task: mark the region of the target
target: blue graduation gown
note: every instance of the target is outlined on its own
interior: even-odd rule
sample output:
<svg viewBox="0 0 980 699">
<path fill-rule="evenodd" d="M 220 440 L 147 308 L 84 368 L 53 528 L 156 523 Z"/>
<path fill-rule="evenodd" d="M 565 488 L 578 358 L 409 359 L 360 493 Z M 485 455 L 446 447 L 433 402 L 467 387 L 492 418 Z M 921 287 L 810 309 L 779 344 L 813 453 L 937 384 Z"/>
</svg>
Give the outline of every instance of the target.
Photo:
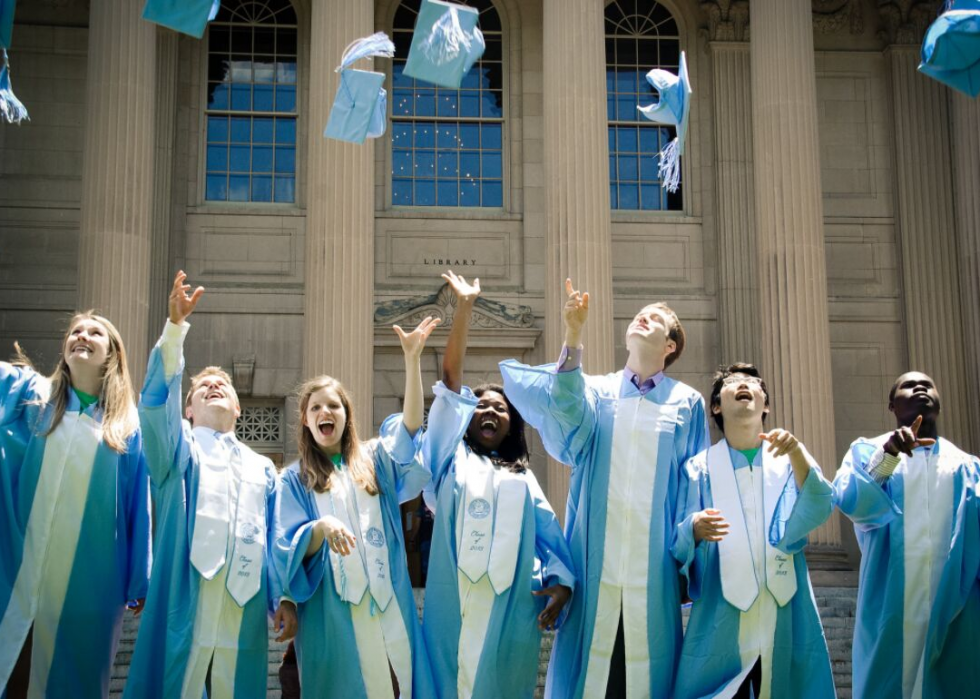
<svg viewBox="0 0 980 699">
<path fill-rule="evenodd" d="M 123 454 L 113 450 L 97 435 L 103 414 L 97 403 L 82 411 L 78 397 L 71 391 L 64 418 L 52 434 L 45 435 L 52 421 L 51 406 L 38 403 L 47 396 L 47 380 L 32 370 L 0 362 L 0 693 L 4 687 L 33 624 L 32 688 L 53 697 L 108 697 L 111 668 L 126 601 L 145 598 L 150 564 L 150 521 L 149 488 L 139 431 L 132 435 Z"/>
<path fill-rule="evenodd" d="M 473 699 L 532 698 L 536 684 L 541 633 L 537 625 L 537 616 L 545 607 L 547 599 L 533 596 L 530 591 L 560 583 L 574 589 L 575 581 L 571 555 L 557 518 L 532 473 L 528 471 L 520 476 L 528 485 L 515 577 L 511 588 L 495 597 L 476 676 Z M 440 699 L 457 698 L 458 655 L 462 622 L 460 608 L 456 529 L 465 492 L 456 477 L 457 469 L 465 466 L 458 459 L 468 451 L 462 440 L 478 402 L 468 387 L 463 388 L 462 395 L 447 388 L 440 382 L 434 389 L 436 397 L 428 415 L 427 428 L 422 440 L 422 461 L 434 476 L 430 486 L 436 501 L 436 515 L 429 560 L 423 628 Z"/>
<path fill-rule="evenodd" d="M 852 662 L 854 697 L 887 698 L 909 696 L 903 689 L 905 629 L 905 526 L 906 474 L 899 468 L 880 486 L 865 470 L 874 453 L 888 440 L 889 432 L 871 440 L 860 438 L 852 444 L 834 481 L 836 504 L 853 522 L 862 553 Z M 974 696 L 980 684 L 980 664 L 977 651 L 980 643 L 980 462 L 941 437 L 935 453 L 953 470 L 949 544 L 936 553 L 946 558 L 929 613 L 925 637 L 921 696 L 928 698 Z"/>
<path fill-rule="evenodd" d="M 678 509 L 683 511 L 683 521 L 677 529 L 672 551 L 688 581 L 688 591 L 693 604 L 683 644 L 674 696 L 680 699 L 715 696 L 743 670 L 739 644 L 741 611 L 726 600 L 723 594 L 717 543 L 704 541 L 695 544 L 693 536 L 693 515 L 705 509 L 715 507 L 710 476 L 706 466 L 707 451 L 688 461 L 682 481 Z M 818 470 L 812 469 L 798 493 L 792 471 L 775 510 L 773 522 L 763 523 L 771 544 L 784 553 L 793 555 L 796 592 L 785 606 L 777 607 L 775 631 L 772 641 L 772 673 L 768 695 L 777 698 L 793 687 L 793 696 L 802 699 L 818 699 L 836 696 L 826 641 L 814 600 L 803 550 L 809 533 L 827 520 L 833 509 L 833 489 Z M 753 462 L 752 468 L 762 468 L 763 455 L 761 449 Z M 743 513 L 721 512 L 730 521 Z M 732 454 L 733 463 L 745 456 Z"/>
<path fill-rule="evenodd" d="M 155 503 L 154 568 L 124 694 L 126 698 L 143 699 L 180 697 L 191 652 L 202 577 L 190 560 L 201 466 L 190 423 L 182 419 L 181 381 L 183 361 L 168 382 L 159 343 L 151 353 L 139 410 Z M 271 527 L 277 481 L 274 468 L 270 461 L 266 473 L 266 532 L 261 589 L 243 607 L 234 682 L 234 696 L 238 699 L 265 698 L 268 672 L 268 613 L 280 593 L 269 558 Z"/>
<path fill-rule="evenodd" d="M 324 698 L 367 699 L 356 643 L 350 606 L 337 595 L 326 542 L 312 557 L 304 559 L 315 523 L 321 516 L 313 492 L 302 483 L 298 463 L 293 463 L 282 474 L 280 492 L 276 502 L 274 560 L 285 595 L 297 603 L 299 628 L 295 643 L 304 699 Z M 429 477 L 417 458 L 417 444 L 403 427 L 400 414 L 386 418 L 374 448 L 374 463 L 389 555 L 391 581 L 409 638 L 412 652 L 412 695 L 414 699 L 425 699 L 436 696 L 408 571 L 399 505 L 418 496 Z M 388 660 L 380 656 L 377 660 L 377 672 L 388 675 Z"/>
<path fill-rule="evenodd" d="M 603 589 L 608 590 L 604 557 L 627 556 L 633 560 L 619 562 L 627 576 L 615 582 L 616 595 L 622 594 L 622 613 L 628 656 L 631 644 L 626 625 L 643 624 L 638 633 L 645 641 L 649 662 L 627 669 L 627 682 L 639 696 L 670 697 L 681 643 L 680 596 L 677 567 L 669 549 L 678 515 L 675 510 L 682 466 L 688 459 L 707 447 L 707 426 L 703 400 L 697 391 L 667 376 L 643 396 L 620 372 L 604 376 L 585 376 L 580 369 L 557 374 L 555 365 L 531 367 L 510 360 L 500 363 L 506 394 L 528 423 L 538 429 L 549 455 L 572 467 L 565 525 L 579 586 L 571 602 L 568 619 L 557 634 L 548 674 L 547 696 L 564 699 L 581 697 L 587 693 L 604 692 L 605 678 L 589 678 L 589 663 L 608 661 L 619 620 L 614 608 L 598 615 L 604 629 L 603 638 L 595 633 L 597 619 Z M 612 457 L 619 434 L 631 442 L 633 452 L 656 453 L 654 464 L 643 458 L 630 467 L 644 487 L 611 481 L 610 473 L 617 468 Z M 642 491 L 628 496 L 645 498 L 647 504 L 622 525 L 624 512 L 608 507 L 611 494 L 623 499 L 623 489 Z M 648 540 L 647 550 L 629 549 L 619 541 L 606 543 L 607 523 L 617 527 L 625 538 L 638 537 L 636 521 L 650 522 L 639 535 Z M 638 431 L 627 426 L 636 416 L 653 414 L 657 422 Z M 630 680 L 631 675 L 648 677 L 641 688 Z M 646 569 L 636 570 L 636 562 L 646 560 Z M 617 429 L 617 414 L 625 421 Z"/>
</svg>

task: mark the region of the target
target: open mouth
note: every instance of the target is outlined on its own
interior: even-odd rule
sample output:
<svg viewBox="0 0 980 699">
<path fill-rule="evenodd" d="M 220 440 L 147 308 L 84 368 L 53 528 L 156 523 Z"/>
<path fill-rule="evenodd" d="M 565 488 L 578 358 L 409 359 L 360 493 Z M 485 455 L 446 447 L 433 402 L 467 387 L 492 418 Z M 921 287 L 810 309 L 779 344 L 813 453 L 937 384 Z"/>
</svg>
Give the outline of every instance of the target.
<svg viewBox="0 0 980 699">
<path fill-rule="evenodd" d="M 88 344 L 82 343 L 76 343 L 71 350 L 71 354 L 79 354 L 84 353 L 91 354 L 94 352 L 94 348 Z"/>
<path fill-rule="evenodd" d="M 208 401 L 217 399 L 218 400 L 222 399 L 225 397 L 223 393 L 219 391 L 209 391 L 205 396 L 205 400 Z"/>
<path fill-rule="evenodd" d="M 480 423 L 479 427 L 481 436 L 486 439 L 490 439 L 496 435 L 500 425 L 494 419 L 485 418 Z"/>
<path fill-rule="evenodd" d="M 323 437 L 329 438 L 333 437 L 335 430 L 335 423 L 330 420 L 322 420 L 317 425 L 317 429 Z"/>
<path fill-rule="evenodd" d="M 741 402 L 752 402 L 753 396 L 751 392 L 743 389 L 738 391 L 735 396 L 735 400 Z"/>
</svg>

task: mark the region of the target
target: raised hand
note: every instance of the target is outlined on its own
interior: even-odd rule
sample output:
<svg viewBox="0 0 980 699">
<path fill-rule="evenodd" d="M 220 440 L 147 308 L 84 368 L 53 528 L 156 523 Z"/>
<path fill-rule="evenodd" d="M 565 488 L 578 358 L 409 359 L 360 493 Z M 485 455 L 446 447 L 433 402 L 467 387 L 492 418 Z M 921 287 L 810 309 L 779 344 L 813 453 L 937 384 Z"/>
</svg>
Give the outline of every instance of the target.
<svg viewBox="0 0 980 699">
<path fill-rule="evenodd" d="M 538 591 L 531 591 L 534 596 L 546 596 L 550 598 L 544 610 L 539 614 L 538 618 L 539 628 L 542 630 L 549 630 L 554 629 L 557 622 L 564 607 L 571 597 L 571 589 L 565 585 L 555 584 Z"/>
<path fill-rule="evenodd" d="M 448 271 L 440 276 L 447 281 L 460 303 L 472 304 L 481 293 L 479 278 L 475 278 L 472 284 L 467 283 L 464 277 L 456 274 L 451 270 Z"/>
<path fill-rule="evenodd" d="M 281 633 L 274 639 L 278 642 L 283 642 L 288 641 L 294 638 L 298 629 L 298 619 L 295 605 L 291 602 L 283 599 L 275 613 L 273 621 L 273 630 Z"/>
<path fill-rule="evenodd" d="M 356 542 L 356 538 L 350 530 L 338 519 L 330 515 L 326 515 L 317 521 L 316 526 L 320 527 L 321 532 L 331 551 L 343 556 L 349 555 L 353 550 Z"/>
<path fill-rule="evenodd" d="M 708 508 L 693 515 L 693 531 L 695 543 L 703 540 L 715 542 L 721 541 L 723 537 L 727 535 L 729 531 L 729 525 L 718 509 Z"/>
<path fill-rule="evenodd" d="M 578 347 L 581 331 L 588 317 L 589 301 L 589 293 L 575 290 L 571 281 L 568 277 L 565 282 L 565 290 L 567 299 L 562 311 L 562 315 L 566 331 L 566 345 L 570 347 Z"/>
<path fill-rule="evenodd" d="M 777 428 L 765 433 L 759 434 L 759 438 L 768 443 L 767 451 L 775 457 L 780 457 L 788 454 L 792 455 L 796 450 L 800 449 L 801 445 L 797 438 L 787 430 Z"/>
<path fill-rule="evenodd" d="M 169 298 L 169 322 L 179 325 L 193 312 L 205 289 L 199 286 L 191 294 L 187 293 L 192 287 L 184 282 L 188 276 L 181 270 L 176 274 Z"/>
<path fill-rule="evenodd" d="M 885 451 L 893 456 L 897 456 L 901 452 L 911 457 L 913 448 L 934 445 L 936 440 L 931 438 L 918 438 L 918 432 L 921 427 L 923 418 L 920 414 L 910 426 L 903 426 L 893 432 L 883 447 Z"/>
<path fill-rule="evenodd" d="M 428 316 L 421 321 L 411 333 L 406 333 L 399 325 L 394 325 L 393 329 L 399 337 L 405 358 L 416 358 L 420 356 L 422 351 L 429 336 L 442 319 L 434 318 Z"/>
</svg>

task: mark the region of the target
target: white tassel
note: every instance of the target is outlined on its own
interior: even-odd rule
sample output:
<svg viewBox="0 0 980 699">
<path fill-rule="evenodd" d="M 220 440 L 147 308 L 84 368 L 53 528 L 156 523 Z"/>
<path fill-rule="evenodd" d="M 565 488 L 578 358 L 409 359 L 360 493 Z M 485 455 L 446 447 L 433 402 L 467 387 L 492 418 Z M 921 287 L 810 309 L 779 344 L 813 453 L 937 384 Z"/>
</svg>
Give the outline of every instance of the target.
<svg viewBox="0 0 980 699">
<path fill-rule="evenodd" d="M 366 57 L 393 57 L 395 52 L 395 46 L 388 36 L 383 32 L 378 32 L 372 35 L 355 40 L 346 48 L 340 65 L 336 69 L 337 73 L 357 61 Z"/>
<path fill-rule="evenodd" d="M 0 66 L 0 114 L 9 123 L 20 124 L 24 119 L 29 120 L 27 109 L 14 94 L 10 80 L 9 63 L 6 50 L 2 49 L 2 66 Z"/>
<path fill-rule="evenodd" d="M 676 137 L 668 143 L 658 154 L 660 159 L 658 175 L 662 181 L 662 187 L 666 189 L 669 193 L 674 193 L 678 190 L 680 181 L 680 158 L 679 141 Z"/>
<path fill-rule="evenodd" d="M 430 62 L 437 66 L 441 66 L 454 60 L 463 50 L 470 51 L 470 40 L 460 25 L 457 8 L 451 6 L 448 12 L 441 17 L 433 26 L 430 34 L 420 46 L 422 52 Z"/>
</svg>

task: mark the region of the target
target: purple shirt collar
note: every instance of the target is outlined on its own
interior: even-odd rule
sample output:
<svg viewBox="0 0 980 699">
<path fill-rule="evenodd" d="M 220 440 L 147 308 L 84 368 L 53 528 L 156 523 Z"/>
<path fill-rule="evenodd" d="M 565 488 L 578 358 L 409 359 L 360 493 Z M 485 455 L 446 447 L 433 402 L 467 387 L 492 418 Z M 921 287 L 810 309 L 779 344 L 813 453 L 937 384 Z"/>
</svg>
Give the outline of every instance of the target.
<svg viewBox="0 0 980 699">
<path fill-rule="evenodd" d="M 627 380 L 635 386 L 641 395 L 645 395 L 656 387 L 664 379 L 664 374 L 662 371 L 650 377 L 646 380 L 640 383 L 639 376 L 628 367 L 624 367 L 623 374 L 624 380 Z"/>
</svg>

